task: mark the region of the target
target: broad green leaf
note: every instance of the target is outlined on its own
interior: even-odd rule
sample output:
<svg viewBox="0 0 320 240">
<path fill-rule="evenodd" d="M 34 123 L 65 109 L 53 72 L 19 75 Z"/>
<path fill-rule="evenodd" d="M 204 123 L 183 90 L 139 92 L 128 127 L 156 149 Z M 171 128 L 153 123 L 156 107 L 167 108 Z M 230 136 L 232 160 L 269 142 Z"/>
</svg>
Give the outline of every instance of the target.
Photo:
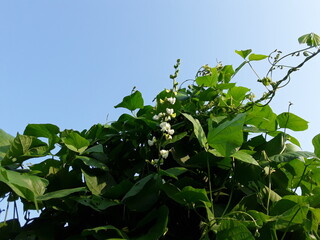
<svg viewBox="0 0 320 240">
<path fill-rule="evenodd" d="M 11 142 L 13 141 L 14 137 L 10 135 L 1 129 L 0 130 L 0 161 L 2 160 L 8 150 L 9 150 Z"/>
<path fill-rule="evenodd" d="M 158 200 L 158 199 L 160 192 L 160 187 L 162 183 L 162 181 L 159 175 L 157 174 L 151 174 L 137 182 L 127 193 L 123 198 L 122 201 L 130 210 L 137 211 L 146 211 L 154 206 L 154 205 Z"/>
<path fill-rule="evenodd" d="M 63 134 L 62 138 L 61 138 L 64 144 L 71 150 L 77 152 L 81 154 L 87 149 L 90 144 L 90 142 L 86 139 L 78 134 L 77 132 L 73 131 L 64 131 Z"/>
<path fill-rule="evenodd" d="M 131 111 L 135 110 L 136 109 L 140 108 L 140 109 L 144 107 L 144 101 L 142 97 L 142 94 L 138 91 L 136 91 L 130 95 L 123 98 L 122 102 L 115 106 L 115 108 L 121 108 L 119 107 L 125 108 Z"/>
<path fill-rule="evenodd" d="M 109 200 L 99 196 L 92 195 L 90 196 L 81 196 L 77 198 L 74 199 L 81 204 L 92 208 L 93 209 L 97 211 L 101 211 L 105 210 L 110 207 L 114 206 L 119 205 L 119 202 L 117 201 Z"/>
<path fill-rule="evenodd" d="M 192 208 L 195 204 L 196 207 L 206 206 L 210 207 L 211 205 L 211 203 L 209 199 L 208 198 L 207 193 L 205 189 L 200 189 L 194 188 L 190 186 L 186 186 L 179 192 L 172 196 L 173 199 L 179 203 L 183 203 L 188 206 Z"/>
<path fill-rule="evenodd" d="M 308 122 L 305 120 L 299 117 L 294 114 L 286 112 L 284 112 L 277 116 L 277 121 L 279 125 L 280 128 L 286 128 L 290 129 L 294 131 L 303 131 L 307 129 L 308 127 Z"/>
<path fill-rule="evenodd" d="M 169 214 L 169 210 L 167 206 L 163 205 L 159 209 L 152 211 L 149 212 L 141 221 L 137 223 L 137 227 L 138 229 L 142 229 L 146 232 L 143 235 L 135 238 L 132 238 L 132 240 L 142 240 L 159 239 L 166 233 L 167 229 L 168 220 Z M 154 223 L 151 226 L 150 223 Z"/>
<path fill-rule="evenodd" d="M 267 106 L 255 106 L 250 110 L 247 113 L 247 115 L 245 123 L 248 124 L 253 125 L 260 129 L 264 129 L 268 131 L 275 131 L 276 129 L 276 120 L 277 116 L 272 110 L 269 105 L 265 105 Z"/>
<path fill-rule="evenodd" d="M 243 87 L 234 87 L 230 89 L 229 88 L 228 94 L 232 96 L 232 100 L 234 101 L 233 103 L 238 105 L 239 104 L 244 100 L 245 100 L 245 97 L 248 91 L 250 91 L 250 89 Z"/>
<path fill-rule="evenodd" d="M 314 152 L 316 156 L 320 158 L 320 134 L 316 135 L 312 140 L 312 143 L 314 147 Z"/>
<path fill-rule="evenodd" d="M 159 172 L 160 175 L 168 176 L 174 178 L 178 180 L 178 176 L 182 174 L 187 171 L 189 171 L 186 168 L 182 167 L 175 167 L 165 170 L 160 169 Z"/>
<path fill-rule="evenodd" d="M 86 184 L 89 189 L 92 193 L 94 195 L 100 195 L 105 188 L 106 188 L 107 184 L 105 176 L 96 176 L 93 174 L 91 174 L 82 170 L 82 172 L 84 175 Z"/>
<path fill-rule="evenodd" d="M 154 174 L 151 174 L 147 176 L 137 182 L 127 193 L 123 198 L 124 201 L 125 199 L 136 195 L 141 191 L 142 191 L 144 187 L 150 180 L 154 178 Z"/>
<path fill-rule="evenodd" d="M 54 144 L 58 142 L 59 142 L 60 138 L 57 135 L 60 131 L 58 127 L 54 125 L 50 124 L 28 124 L 24 132 L 24 135 L 28 135 L 31 136 L 48 138 L 49 142 L 49 145 L 50 149 L 54 148 Z"/>
<path fill-rule="evenodd" d="M 233 220 L 229 219 L 231 220 L 222 220 L 217 233 L 216 240 L 253 240 L 255 239 L 251 233 L 247 228 L 241 221 Z"/>
<path fill-rule="evenodd" d="M 249 154 L 244 151 L 240 150 L 241 151 L 238 151 L 232 154 L 231 156 L 243 162 L 244 162 L 255 165 L 259 166 L 258 162 Z"/>
<path fill-rule="evenodd" d="M 196 82 L 199 86 L 208 87 L 215 87 L 217 85 L 218 79 L 218 73 L 216 68 L 211 68 L 211 75 L 204 76 L 198 77 L 196 78 Z"/>
<path fill-rule="evenodd" d="M 36 201 L 37 197 L 43 195 L 45 191 L 48 184 L 49 184 L 48 180 L 26 173 L 21 173 L 9 170 L 7 170 L 4 168 L 0 167 L 0 181 L 1 181 L 8 185 L 15 193 L 21 197 L 26 199 L 26 200 L 35 202 L 36 207 L 37 207 L 37 203 Z"/>
<path fill-rule="evenodd" d="M 275 155 L 270 157 L 271 160 L 277 162 L 288 162 L 294 159 L 299 159 L 299 160 L 304 162 L 304 158 L 315 158 L 316 156 L 314 153 L 305 151 L 297 151 L 295 152 L 287 152 L 280 154 Z"/>
<path fill-rule="evenodd" d="M 253 51 L 250 49 L 246 49 L 248 50 L 236 50 L 234 51 L 244 59 Z"/>
<path fill-rule="evenodd" d="M 251 61 L 257 61 L 262 60 L 268 57 L 267 55 L 256 54 L 252 53 L 253 54 L 250 54 L 248 58 L 250 62 Z"/>
<path fill-rule="evenodd" d="M 21 163 L 26 160 L 32 158 L 42 157 L 47 155 L 48 151 L 48 145 L 35 137 L 31 136 L 22 135 L 18 134 L 13 140 L 11 144 L 9 149 L 4 157 L 1 162 L 2 167 L 3 166 L 8 165 L 16 163 Z"/>
<path fill-rule="evenodd" d="M 88 166 L 102 169 L 103 170 L 108 170 L 108 167 L 103 163 L 93 158 L 84 156 L 75 156 L 77 157 L 75 158 L 80 160 Z"/>
<path fill-rule="evenodd" d="M 65 189 L 59 190 L 47 193 L 43 195 L 37 197 L 37 201 L 45 201 L 56 198 L 62 198 L 67 196 L 73 193 L 86 191 L 86 188 L 84 187 L 77 187 L 79 188 Z"/>
<path fill-rule="evenodd" d="M 207 149 L 207 139 L 204 131 L 198 119 L 193 118 L 191 115 L 185 113 L 181 113 L 193 124 L 194 132 L 194 133 L 198 140 L 201 146 Z"/>
<path fill-rule="evenodd" d="M 309 46 L 311 47 L 315 47 L 320 45 L 320 36 L 314 33 L 309 33 L 311 34 L 306 34 L 298 38 L 298 42 L 301 44 L 305 43 Z"/>
<path fill-rule="evenodd" d="M 212 147 L 214 148 L 224 156 L 227 157 L 234 153 L 237 150 L 235 149 L 241 146 L 243 142 L 243 125 L 245 120 L 246 114 L 242 113 L 237 115 L 234 119 L 225 122 L 221 124 L 216 128 L 208 132 L 208 144 Z"/>
<path fill-rule="evenodd" d="M 94 236 L 96 240 L 97 239 L 119 239 L 120 236 L 122 240 L 123 239 L 129 239 L 127 235 L 121 230 L 111 225 L 106 225 L 108 226 L 102 226 L 89 229 L 86 229 L 82 231 L 82 235 L 85 236 Z M 111 237 L 108 234 L 105 238 L 103 234 L 103 233 L 110 234 L 108 233 L 112 234 Z M 102 235 L 98 234 L 102 232 Z"/>
</svg>

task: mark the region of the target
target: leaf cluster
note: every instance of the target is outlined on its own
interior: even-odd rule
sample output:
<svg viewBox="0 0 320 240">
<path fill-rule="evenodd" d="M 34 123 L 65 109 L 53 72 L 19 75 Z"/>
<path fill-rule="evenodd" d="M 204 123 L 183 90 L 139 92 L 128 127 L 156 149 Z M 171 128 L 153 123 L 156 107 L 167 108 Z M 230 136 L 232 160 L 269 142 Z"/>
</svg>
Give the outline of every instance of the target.
<svg viewBox="0 0 320 240">
<path fill-rule="evenodd" d="M 20 199 L 24 208 L 26 222 L 22 227 L 16 214 L 10 219 L 0 223 L 0 239 L 146 239 L 273 239 L 319 239 L 320 207 L 320 134 L 313 139 L 315 152 L 300 151 L 300 142 L 286 131 L 303 131 L 307 129 L 308 122 L 289 111 L 278 114 L 274 113 L 268 103 L 275 93 L 294 71 L 288 70 L 286 77 L 277 81 L 270 78 L 271 69 L 265 77 L 258 80 L 265 86 L 272 86 L 261 98 L 256 99 L 249 89 L 232 82 L 232 78 L 247 64 L 252 68 L 251 62 L 274 58 L 270 55 L 253 54 L 251 50 L 235 51 L 245 60 L 235 71 L 232 65 L 202 66 L 191 85 L 184 87 L 176 82 L 180 59 L 174 67 L 173 87 L 160 92 L 155 99 L 155 106 L 145 105 L 142 94 L 135 89 L 116 106 L 128 109 L 133 114 L 122 114 L 118 120 L 106 125 L 97 124 L 84 131 L 62 130 L 51 124 L 29 124 L 23 133 L 13 137 L 0 130 L 0 198 L 6 199 L 10 205 Z M 319 43 L 317 34 L 302 36 L 298 41 L 316 49 Z M 31 219 L 27 213 L 32 210 L 39 210 L 40 216 Z M 271 63 L 272 68 L 279 66 L 280 57 Z M 318 54 L 318 50 L 305 57 L 309 59 Z M 40 161 L 27 165 L 27 161 L 33 161 L 38 157 Z"/>
</svg>

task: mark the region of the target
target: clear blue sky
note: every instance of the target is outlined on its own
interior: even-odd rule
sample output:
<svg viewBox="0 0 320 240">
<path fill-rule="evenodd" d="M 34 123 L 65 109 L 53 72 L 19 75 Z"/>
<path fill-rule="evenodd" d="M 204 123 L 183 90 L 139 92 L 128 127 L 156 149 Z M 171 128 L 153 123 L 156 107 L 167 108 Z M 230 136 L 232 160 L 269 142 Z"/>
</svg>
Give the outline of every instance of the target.
<svg viewBox="0 0 320 240">
<path fill-rule="evenodd" d="M 54 123 L 62 129 L 85 129 L 96 123 L 106 123 L 108 115 L 108 121 L 116 120 L 123 110 L 112 108 L 129 94 L 134 86 L 143 93 L 146 103 L 150 104 L 155 95 L 160 91 L 171 86 L 171 82 L 168 77 L 177 58 L 182 60 L 178 81 L 193 78 L 198 68 L 204 64 L 214 65 L 219 61 L 236 66 L 241 63 L 240 57 L 235 54 L 234 50 L 253 48 L 254 52 L 268 54 L 276 48 L 285 51 L 299 49 L 297 38 L 303 34 L 312 32 L 320 33 L 320 1 L 273 0 L 269 1 L 247 0 L 240 1 L 186 0 L 124 0 L 120 1 L 96 0 L 53 0 L 1 0 L 0 5 L 0 82 L 1 86 L 0 103 L 0 128 L 13 135 L 24 130 L 27 123 Z M 272 105 L 277 113 L 286 112 L 289 101 L 293 102 L 292 112 L 311 122 L 308 132 L 293 134 L 299 139 L 306 150 L 313 150 L 311 143 L 312 137 L 320 132 L 320 114 L 318 110 L 319 95 L 320 58 L 318 57 L 294 75 L 291 84 L 279 93 Z M 237 79 L 238 83 L 246 86 L 255 91 L 257 85 L 255 76 L 248 72 Z M 261 65 L 257 68 L 263 73 Z"/>
<path fill-rule="evenodd" d="M 320 5 L 317 0 L 304 2 L 295 0 L 269 1 L 246 0 L 242 1 L 180 0 L 167 0 L 155 1 L 145 0 L 127 1 L 39 0 L 28 1 L 22 0 L 5 0 L 0 2 L 0 82 L 1 86 L 0 103 L 1 114 L 0 121 L 0 128 L 13 135 L 17 132 L 22 132 L 28 123 L 55 123 L 62 129 L 71 128 L 79 130 L 85 129 L 96 123 L 105 123 L 108 115 L 108 121 L 115 120 L 124 110 L 112 108 L 135 86 L 142 92 L 146 102 L 150 103 L 156 93 L 166 87 L 170 87 L 171 83 L 168 77 L 177 58 L 182 59 L 179 81 L 194 77 L 196 71 L 203 64 L 215 65 L 218 60 L 226 64 L 238 64 L 242 61 L 233 50 L 252 48 L 255 52 L 267 54 L 276 48 L 284 50 L 293 50 L 299 48 L 297 38 L 306 33 L 319 31 L 320 16 L 318 12 Z M 275 110 L 279 113 L 286 110 L 289 100 L 294 103 L 291 111 L 309 120 L 311 131 L 302 134 L 303 146 L 312 147 L 309 143 L 312 136 L 320 132 L 320 116 L 316 107 L 320 97 L 317 93 L 320 61 L 319 57 L 293 77 L 291 85 L 280 93 L 275 102 Z M 256 78 L 249 74 L 240 83 L 254 90 Z"/>
</svg>

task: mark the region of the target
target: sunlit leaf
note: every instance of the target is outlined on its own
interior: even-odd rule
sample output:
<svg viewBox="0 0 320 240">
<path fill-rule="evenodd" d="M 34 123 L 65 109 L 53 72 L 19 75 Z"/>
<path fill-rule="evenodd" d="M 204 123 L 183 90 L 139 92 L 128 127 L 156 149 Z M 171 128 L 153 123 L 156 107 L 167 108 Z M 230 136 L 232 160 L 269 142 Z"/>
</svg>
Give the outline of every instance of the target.
<svg viewBox="0 0 320 240">
<path fill-rule="evenodd" d="M 143 101 L 142 94 L 138 91 L 136 91 L 130 95 L 123 98 L 122 102 L 115 106 L 115 108 L 121 108 L 119 107 L 125 108 L 131 111 L 132 111 L 139 108 L 143 108 L 144 104 L 144 99 Z"/>
<path fill-rule="evenodd" d="M 248 50 L 236 50 L 234 51 L 244 59 L 253 51 L 250 49 L 246 49 Z"/>
<path fill-rule="evenodd" d="M 238 114 L 235 118 L 229 121 L 226 121 L 221 124 L 216 128 L 208 132 L 208 144 L 212 147 L 216 149 L 224 156 L 229 156 L 235 152 L 237 148 L 241 146 L 243 142 L 243 130 L 242 132 L 244 122 L 245 120 L 246 114 Z"/>
<path fill-rule="evenodd" d="M 307 129 L 308 127 L 308 122 L 292 113 L 284 112 L 277 116 L 277 121 L 279 125 L 280 128 L 286 128 L 290 129 L 294 131 L 303 131 Z"/>
<path fill-rule="evenodd" d="M 181 113 L 193 124 L 194 131 L 194 135 L 195 134 L 199 142 L 202 147 L 207 148 L 207 139 L 204 131 L 198 119 L 193 118 L 191 115 L 185 113 Z"/>
<path fill-rule="evenodd" d="M 311 47 L 315 47 L 320 45 L 320 36 L 314 33 L 309 33 L 311 34 L 306 34 L 298 38 L 298 42 L 301 44 L 307 43 L 306 44 Z"/>
<path fill-rule="evenodd" d="M 259 61 L 264 59 L 268 57 L 267 55 L 256 54 L 252 53 L 253 54 L 250 54 L 248 58 L 250 62 L 251 61 Z"/>
<path fill-rule="evenodd" d="M 77 132 L 73 131 L 69 132 L 65 131 L 62 138 L 61 138 L 65 145 L 71 150 L 77 152 L 81 154 L 82 153 L 87 149 L 90 144 L 90 142 L 86 139 L 78 134 Z"/>
</svg>

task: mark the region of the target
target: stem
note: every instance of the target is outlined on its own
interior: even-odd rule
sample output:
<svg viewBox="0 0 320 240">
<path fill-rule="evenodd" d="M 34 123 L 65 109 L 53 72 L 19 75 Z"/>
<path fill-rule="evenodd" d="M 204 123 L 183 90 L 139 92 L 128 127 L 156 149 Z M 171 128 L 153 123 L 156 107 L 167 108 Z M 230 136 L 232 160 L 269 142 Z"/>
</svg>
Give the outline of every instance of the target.
<svg viewBox="0 0 320 240">
<path fill-rule="evenodd" d="M 297 214 L 301 209 L 301 208 L 300 206 L 290 220 L 286 229 L 286 230 L 283 235 L 281 239 L 282 240 L 284 240 L 285 237 L 287 232 L 288 232 L 289 227 L 291 223 Z"/>
<path fill-rule="evenodd" d="M 232 182 L 231 192 L 229 197 L 228 202 L 221 216 L 222 217 L 224 216 L 227 211 L 229 207 L 233 196 L 235 181 L 235 162 L 234 158 L 232 158 L 233 162 L 233 173 L 234 171 Z"/>
<path fill-rule="evenodd" d="M 206 157 L 207 165 L 208 176 L 209 188 L 209 193 L 211 204 L 211 209 L 213 215 L 214 213 L 213 202 L 212 189 L 211 180 L 211 176 L 209 162 L 208 157 Z"/>
<path fill-rule="evenodd" d="M 297 189 L 299 186 L 305 174 L 306 170 L 308 166 L 309 165 L 305 165 L 302 175 L 300 178 L 296 188 L 295 187 L 294 193 L 296 193 Z"/>
</svg>

